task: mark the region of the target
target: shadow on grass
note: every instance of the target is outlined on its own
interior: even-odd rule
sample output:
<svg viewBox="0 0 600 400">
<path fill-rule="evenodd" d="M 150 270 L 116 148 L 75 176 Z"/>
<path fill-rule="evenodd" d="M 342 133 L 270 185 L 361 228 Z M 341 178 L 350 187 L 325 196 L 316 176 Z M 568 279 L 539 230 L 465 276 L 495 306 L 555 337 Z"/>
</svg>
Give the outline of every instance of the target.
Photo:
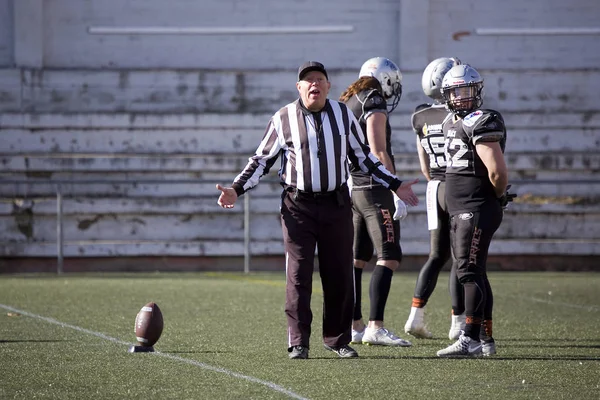
<svg viewBox="0 0 600 400">
<path fill-rule="evenodd" d="M 34 339 L 28 340 L 22 339 L 19 339 L 15 340 L 0 340 L 0 344 L 3 343 L 49 343 L 62 342 L 66 342 L 66 340 L 40 340 Z"/>
<path fill-rule="evenodd" d="M 542 339 L 538 338 L 498 338 L 494 336 L 495 340 L 500 340 L 503 342 L 566 342 L 570 343 L 577 342 L 591 342 L 600 344 L 600 339 L 579 339 L 557 338 L 546 338 Z"/>
<path fill-rule="evenodd" d="M 600 341 L 597 339 L 575 339 L 577 340 L 560 338 L 555 339 L 552 338 L 548 339 L 499 339 L 498 342 L 504 344 L 508 347 L 517 348 L 557 348 L 570 349 L 568 348 L 577 349 L 600 349 Z M 591 344 L 578 344 L 582 342 Z M 510 343 L 515 342 L 517 343 Z"/>
<path fill-rule="evenodd" d="M 417 356 L 397 355 L 393 356 L 381 355 L 361 355 L 355 360 L 436 360 L 471 360 L 494 361 L 574 361 L 600 361 L 600 357 L 576 356 L 534 357 L 536 356 L 516 357 L 504 357 L 500 356 L 480 357 L 448 357 L 426 356 Z M 310 359 L 317 360 L 335 360 L 340 358 L 330 357 L 312 357 L 311 355 Z"/>
</svg>

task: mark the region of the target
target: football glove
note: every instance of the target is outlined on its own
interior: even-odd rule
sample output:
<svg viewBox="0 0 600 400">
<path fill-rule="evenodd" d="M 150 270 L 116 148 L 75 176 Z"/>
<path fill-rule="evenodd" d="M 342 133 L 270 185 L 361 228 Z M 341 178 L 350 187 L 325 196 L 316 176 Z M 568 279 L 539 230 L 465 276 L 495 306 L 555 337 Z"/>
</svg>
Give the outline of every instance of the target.
<svg viewBox="0 0 600 400">
<path fill-rule="evenodd" d="M 401 221 L 402 220 L 407 216 L 407 207 L 403 200 L 402 200 L 398 197 L 396 193 L 393 193 L 395 205 L 396 209 L 392 219 Z"/>
<path fill-rule="evenodd" d="M 509 203 L 513 201 L 517 196 L 517 194 L 515 193 L 510 193 L 509 190 L 510 189 L 512 185 L 507 185 L 505 193 L 499 198 L 500 203 L 503 209 L 506 209 L 509 205 Z"/>
</svg>

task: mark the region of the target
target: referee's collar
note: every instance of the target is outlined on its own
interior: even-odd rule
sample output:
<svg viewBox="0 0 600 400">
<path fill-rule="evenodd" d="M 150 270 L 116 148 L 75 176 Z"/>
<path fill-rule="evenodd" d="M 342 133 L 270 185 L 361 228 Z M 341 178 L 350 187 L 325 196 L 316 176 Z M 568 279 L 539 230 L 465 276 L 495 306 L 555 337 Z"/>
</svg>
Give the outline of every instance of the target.
<svg viewBox="0 0 600 400">
<path fill-rule="evenodd" d="M 311 115 L 316 112 L 314 112 L 307 109 L 300 98 L 298 100 L 299 106 L 305 116 Z M 330 106 L 329 99 L 326 99 L 326 102 L 324 106 L 319 112 L 322 112 L 327 110 Z"/>
</svg>

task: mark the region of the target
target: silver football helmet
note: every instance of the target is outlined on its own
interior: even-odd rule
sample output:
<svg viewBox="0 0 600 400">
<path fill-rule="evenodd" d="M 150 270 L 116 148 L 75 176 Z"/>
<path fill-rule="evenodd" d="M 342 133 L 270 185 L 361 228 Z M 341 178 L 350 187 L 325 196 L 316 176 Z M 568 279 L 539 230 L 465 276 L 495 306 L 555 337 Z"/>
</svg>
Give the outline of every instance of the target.
<svg viewBox="0 0 600 400">
<path fill-rule="evenodd" d="M 388 112 L 392 112 L 397 106 L 402 94 L 402 75 L 397 65 L 389 59 L 382 57 L 376 57 L 368 60 L 362 65 L 359 73 L 359 77 L 372 76 L 378 80 L 382 87 L 384 97 L 388 104 Z"/>
<path fill-rule="evenodd" d="M 434 60 L 428 64 L 423 73 L 422 78 L 422 87 L 424 94 L 439 103 L 443 100 L 441 91 L 442 81 L 446 73 L 454 66 L 462 64 L 458 58 L 454 57 L 450 58 L 446 57 L 442 57 Z"/>
<path fill-rule="evenodd" d="M 464 116 L 477 109 L 482 106 L 483 88 L 483 79 L 478 72 L 474 68 L 467 64 L 461 64 L 450 69 L 443 78 L 441 92 L 447 108 L 451 111 L 461 116 Z"/>
</svg>

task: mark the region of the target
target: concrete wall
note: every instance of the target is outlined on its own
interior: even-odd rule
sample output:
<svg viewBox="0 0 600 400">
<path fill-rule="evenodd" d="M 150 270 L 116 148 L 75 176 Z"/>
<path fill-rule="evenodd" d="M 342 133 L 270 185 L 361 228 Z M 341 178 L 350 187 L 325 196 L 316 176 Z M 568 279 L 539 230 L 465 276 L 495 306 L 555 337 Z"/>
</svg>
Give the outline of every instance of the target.
<svg viewBox="0 0 600 400">
<path fill-rule="evenodd" d="M 13 47 L 14 43 L 13 28 L 13 15 L 12 0 L 0 0 L 0 68 L 12 67 L 14 62 Z"/>
<path fill-rule="evenodd" d="M 555 0 L 450 2 L 441 0 L 295 1 L 263 0 L 257 3 L 239 1 L 81 0 L 0 0 L 0 75 L 0 253 L 5 257 L 52 257 L 56 255 L 56 192 L 59 187 L 64 196 L 65 255 L 69 257 L 190 256 L 239 256 L 243 254 L 242 207 L 225 211 L 216 206 L 215 181 L 229 183 L 255 149 L 270 115 L 283 104 L 296 98 L 295 75 L 298 64 L 309 58 L 323 61 L 330 71 L 334 99 L 354 80 L 364 59 L 380 54 L 396 60 L 403 72 L 404 94 L 392 118 L 394 149 L 402 176 L 420 176 L 414 137 L 408 125 L 413 107 L 427 100 L 420 88 L 421 71 L 433 57 L 455 55 L 477 67 L 485 79 L 485 106 L 502 111 L 510 133 L 506 153 L 511 179 L 520 201 L 512 205 L 491 249 L 494 256 L 598 257 L 600 250 L 600 109 L 596 102 L 600 81 L 597 21 L 600 5 L 596 0 L 577 0 L 568 4 Z M 253 254 L 268 256 L 283 253 L 278 216 L 278 186 L 273 174 L 251 194 Z M 403 226 L 403 247 L 407 256 L 424 256 L 430 250 L 423 205 L 413 209 Z M 195 34 L 98 34 L 104 28 L 195 28 Z M 336 32 L 240 34 L 230 30 L 257 29 L 331 29 Z M 415 188 L 423 201 L 424 183 Z M 214 34 L 217 29 L 229 29 L 229 33 Z M 527 29 L 516 36 L 514 29 Z"/>
</svg>

